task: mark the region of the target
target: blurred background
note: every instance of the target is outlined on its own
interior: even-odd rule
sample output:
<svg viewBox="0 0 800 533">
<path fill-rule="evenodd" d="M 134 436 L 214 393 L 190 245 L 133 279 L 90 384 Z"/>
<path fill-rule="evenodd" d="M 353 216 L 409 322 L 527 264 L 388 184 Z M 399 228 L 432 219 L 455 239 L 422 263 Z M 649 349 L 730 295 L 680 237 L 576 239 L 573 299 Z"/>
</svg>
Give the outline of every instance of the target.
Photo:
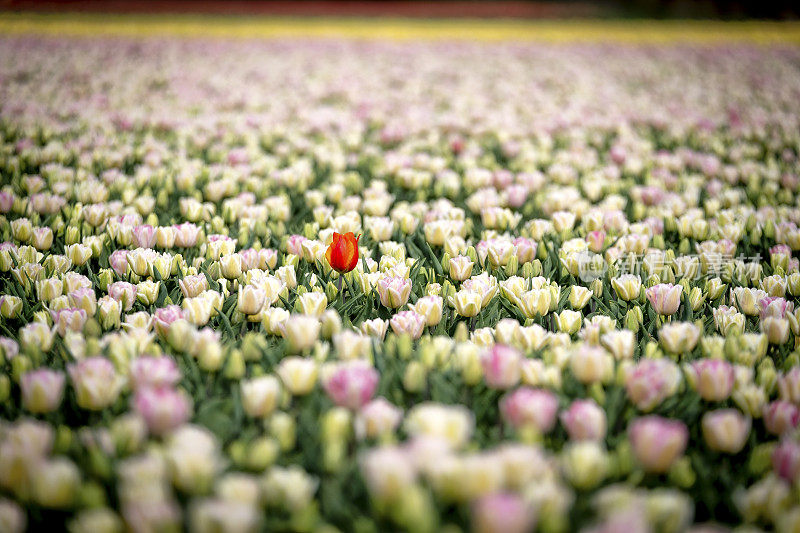
<svg viewBox="0 0 800 533">
<path fill-rule="evenodd" d="M 7 11 L 125 13 L 175 13 L 286 16 L 343 17 L 460 18 L 502 18 L 547 19 L 579 18 L 716 19 L 732 20 L 751 19 L 795 20 L 800 16 L 800 0 L 653 0 L 601 1 L 573 0 L 489 1 L 441 0 L 433 2 L 421 0 L 351 1 L 300 0 L 292 1 L 256 0 L 29 0 L 0 0 L 0 10 Z"/>
</svg>

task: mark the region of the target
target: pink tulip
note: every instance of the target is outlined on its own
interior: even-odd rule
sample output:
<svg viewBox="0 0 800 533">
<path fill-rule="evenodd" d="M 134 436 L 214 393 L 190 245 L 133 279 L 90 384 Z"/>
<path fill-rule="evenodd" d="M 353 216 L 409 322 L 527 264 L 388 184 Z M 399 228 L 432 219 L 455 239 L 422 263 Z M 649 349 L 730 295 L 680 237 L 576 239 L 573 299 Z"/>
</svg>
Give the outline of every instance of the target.
<svg viewBox="0 0 800 533">
<path fill-rule="evenodd" d="M 529 190 L 525 185 L 517 184 L 513 184 L 505 188 L 506 191 L 508 207 L 517 208 L 523 205 L 529 196 Z"/>
<path fill-rule="evenodd" d="M 185 318 L 182 309 L 176 305 L 170 305 L 165 307 L 157 309 L 153 314 L 153 322 L 157 333 L 162 336 L 166 336 L 169 331 L 171 324 L 177 320 Z"/>
<path fill-rule="evenodd" d="M 536 521 L 534 512 L 530 506 L 521 496 L 511 493 L 494 493 L 482 497 L 474 503 L 472 511 L 473 529 L 476 533 L 493 533 L 497 532 L 510 533 L 524 533 L 532 530 Z"/>
<path fill-rule="evenodd" d="M 389 324 L 396 335 L 406 334 L 410 335 L 412 339 L 417 339 L 421 336 L 427 321 L 424 316 L 410 310 L 408 311 L 402 311 L 397 313 L 390 319 Z"/>
<path fill-rule="evenodd" d="M 590 251 L 596 253 L 600 253 L 603 249 L 606 237 L 606 231 L 598 230 L 588 232 L 585 239 L 588 245 Z"/>
<path fill-rule="evenodd" d="M 241 250 L 238 253 L 242 260 L 242 270 L 245 271 L 251 270 L 259 267 L 260 259 L 258 251 L 252 248 Z"/>
<path fill-rule="evenodd" d="M 150 225 L 137 225 L 132 230 L 132 242 L 135 248 L 153 248 L 156 240 L 156 231 L 154 227 Z"/>
<path fill-rule="evenodd" d="M 780 375 L 779 375 L 777 383 L 778 391 L 780 399 L 790 401 L 795 404 L 800 404 L 800 367 L 795 367 L 790 370 Z"/>
<path fill-rule="evenodd" d="M 692 363 L 689 369 L 693 376 L 693 386 L 700 396 L 707 401 L 723 401 L 729 397 L 733 389 L 735 378 L 735 374 L 733 366 L 727 361 L 715 359 L 701 359 Z"/>
<path fill-rule="evenodd" d="M 377 387 L 380 377 L 376 369 L 362 361 L 355 361 L 340 367 L 323 383 L 323 387 L 327 394 L 335 404 L 355 410 L 359 409 L 371 400 Z"/>
<path fill-rule="evenodd" d="M 782 400 L 776 400 L 764 407 L 763 414 L 764 424 L 768 432 L 774 435 L 781 435 L 792 430 L 797 427 L 800 422 L 800 409 L 790 402 Z"/>
<path fill-rule="evenodd" d="M 190 248 L 195 246 L 200 236 L 200 228 L 194 224 L 189 222 L 185 222 L 181 224 L 172 226 L 175 230 L 175 246 L 182 248 Z"/>
<path fill-rule="evenodd" d="M 681 378 L 677 365 L 665 359 L 643 359 L 637 365 L 627 376 L 625 384 L 628 399 L 641 410 L 646 412 L 651 410 L 675 393 Z"/>
<path fill-rule="evenodd" d="M 193 298 L 198 296 L 209 287 L 208 280 L 204 274 L 198 274 L 194 275 L 188 275 L 179 280 L 179 285 L 184 298 Z"/>
<path fill-rule="evenodd" d="M 639 462 L 646 471 L 656 473 L 666 473 L 673 463 L 684 453 L 688 440 L 688 429 L 683 422 L 655 416 L 647 416 L 640 418 L 634 419 L 629 426 L 629 437 L 634 454 Z"/>
<path fill-rule="evenodd" d="M 117 374 L 112 362 L 102 356 L 96 356 L 83 359 L 74 364 L 68 365 L 67 369 L 74 389 L 78 405 L 82 408 L 92 410 L 100 410 L 112 404 L 117 398 L 124 382 Z"/>
<path fill-rule="evenodd" d="M 606 437 L 607 425 L 605 411 L 598 406 L 593 400 L 574 400 L 569 408 L 561 413 L 560 418 L 571 440 L 602 440 Z"/>
<path fill-rule="evenodd" d="M 675 314 L 680 306 L 683 287 L 680 285 L 675 285 L 667 283 L 652 286 L 646 290 L 646 296 L 656 313 L 666 316 Z"/>
<path fill-rule="evenodd" d="M 111 253 L 108 259 L 109 263 L 111 267 L 117 274 L 121 276 L 125 275 L 128 269 L 128 259 L 127 261 L 128 250 L 118 249 Z"/>
<path fill-rule="evenodd" d="M 301 235 L 292 235 L 288 237 L 286 244 L 288 253 L 300 256 L 302 253 L 302 243 L 308 239 Z"/>
<path fill-rule="evenodd" d="M 81 332 L 88 318 L 86 311 L 78 308 L 66 308 L 56 311 L 51 311 L 50 313 L 58 333 L 63 337 L 68 330 Z"/>
<path fill-rule="evenodd" d="M 57 410 L 62 403 L 65 383 L 65 376 L 62 372 L 41 368 L 23 374 L 20 381 L 20 385 L 22 396 L 22 404 L 29 411 L 35 413 L 47 413 Z"/>
<path fill-rule="evenodd" d="M 124 311 L 129 311 L 133 306 L 136 300 L 137 287 L 129 282 L 119 281 L 108 286 L 108 294 L 114 299 L 121 303 Z"/>
<path fill-rule="evenodd" d="M 360 438 L 376 438 L 383 434 L 391 432 L 395 430 L 403 418 L 403 410 L 393 404 L 384 398 L 380 397 L 370 401 L 361 408 L 354 422 L 356 436 Z"/>
<path fill-rule="evenodd" d="M 500 404 L 500 411 L 504 420 L 513 427 L 518 428 L 527 426 L 536 428 L 542 433 L 546 433 L 554 428 L 558 406 L 558 400 L 552 392 L 542 389 L 536 389 L 528 387 L 522 387 L 505 395 Z"/>
<path fill-rule="evenodd" d="M 130 379 L 131 387 L 135 390 L 146 387 L 156 388 L 169 387 L 178 383 L 181 378 L 181 373 L 173 359 L 167 356 L 155 357 L 142 356 L 131 362 L 130 369 Z"/>
<path fill-rule="evenodd" d="M 169 432 L 185 423 L 191 415 L 191 402 L 185 393 L 166 387 L 157 388 L 145 387 L 137 390 L 133 400 L 133 409 L 142 416 L 150 432 L 155 435 L 162 435 Z"/>
<path fill-rule="evenodd" d="M 532 239 L 522 237 L 518 237 L 511 242 L 516 248 L 516 252 L 518 263 L 521 265 L 527 262 L 534 261 L 538 247 L 538 243 Z"/>
<path fill-rule="evenodd" d="M 772 463 L 774 471 L 782 478 L 792 483 L 796 482 L 800 477 L 800 443 L 788 438 L 781 441 L 772 453 Z"/>
<path fill-rule="evenodd" d="M 481 361 L 483 368 L 484 376 L 487 386 L 496 389 L 507 389 L 513 387 L 519 382 L 521 375 L 521 365 L 522 357 L 519 351 L 512 347 L 500 344 L 497 344 L 482 354 Z"/>
<path fill-rule="evenodd" d="M 787 313 L 791 313 L 794 308 L 793 302 L 788 301 L 784 298 L 780 297 L 764 297 L 757 302 L 760 308 L 760 319 L 763 321 L 766 317 L 781 318 L 785 318 Z"/>
</svg>

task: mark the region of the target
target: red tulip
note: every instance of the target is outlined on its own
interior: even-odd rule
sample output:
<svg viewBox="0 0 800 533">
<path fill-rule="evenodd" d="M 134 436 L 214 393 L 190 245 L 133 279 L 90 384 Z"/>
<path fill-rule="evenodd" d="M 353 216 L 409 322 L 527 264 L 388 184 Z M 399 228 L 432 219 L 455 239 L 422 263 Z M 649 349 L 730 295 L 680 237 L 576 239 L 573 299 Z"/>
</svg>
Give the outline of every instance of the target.
<svg viewBox="0 0 800 533">
<path fill-rule="evenodd" d="M 340 273 L 350 272 L 354 269 L 358 262 L 359 255 L 358 250 L 358 242 L 360 235 L 357 238 L 351 231 L 343 235 L 335 232 L 333 235 L 333 240 L 326 252 L 326 257 L 331 267 L 335 270 Z"/>
</svg>

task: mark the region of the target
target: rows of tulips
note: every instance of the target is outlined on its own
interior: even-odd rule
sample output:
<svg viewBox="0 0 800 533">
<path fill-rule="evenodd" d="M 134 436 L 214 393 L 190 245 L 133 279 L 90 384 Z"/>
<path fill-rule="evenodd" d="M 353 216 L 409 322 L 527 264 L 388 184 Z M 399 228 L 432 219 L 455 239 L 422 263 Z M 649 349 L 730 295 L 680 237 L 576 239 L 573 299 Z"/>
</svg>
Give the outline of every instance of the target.
<svg viewBox="0 0 800 533">
<path fill-rule="evenodd" d="M 800 526 L 800 201 L 800 54 L 796 49 L 733 47 L 337 43 L 3 38 L 0 49 L 0 530 L 136 531 L 320 531 L 639 532 L 797 530 Z"/>
</svg>

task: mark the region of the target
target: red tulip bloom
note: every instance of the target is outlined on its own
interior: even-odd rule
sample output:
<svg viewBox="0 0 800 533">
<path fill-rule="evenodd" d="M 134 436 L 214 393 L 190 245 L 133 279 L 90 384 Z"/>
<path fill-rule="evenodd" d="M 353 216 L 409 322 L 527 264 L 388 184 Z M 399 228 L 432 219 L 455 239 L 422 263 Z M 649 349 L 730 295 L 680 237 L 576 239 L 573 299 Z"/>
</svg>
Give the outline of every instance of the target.
<svg viewBox="0 0 800 533">
<path fill-rule="evenodd" d="M 351 272 L 356 266 L 359 258 L 358 247 L 358 242 L 360 235 L 357 238 L 351 231 L 343 235 L 335 232 L 333 235 L 333 240 L 326 252 L 326 257 L 331 267 L 339 273 Z"/>
</svg>

